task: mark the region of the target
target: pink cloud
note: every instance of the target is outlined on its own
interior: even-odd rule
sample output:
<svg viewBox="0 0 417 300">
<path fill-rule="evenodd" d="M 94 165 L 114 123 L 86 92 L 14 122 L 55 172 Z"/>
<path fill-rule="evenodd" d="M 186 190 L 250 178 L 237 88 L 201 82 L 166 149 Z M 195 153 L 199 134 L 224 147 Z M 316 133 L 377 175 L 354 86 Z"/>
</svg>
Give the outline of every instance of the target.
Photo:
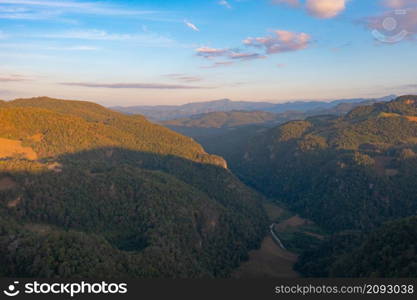
<svg viewBox="0 0 417 300">
<path fill-rule="evenodd" d="M 335 17 L 345 10 L 346 6 L 346 1 L 348 0 L 307 0 L 306 5 L 307 12 L 312 15 L 318 18 L 328 19 L 329 18 L 333 18 Z"/>
<path fill-rule="evenodd" d="M 225 49 L 221 49 L 206 47 L 203 47 L 196 49 L 197 55 L 208 59 L 212 59 L 221 57 L 234 60 L 250 60 L 254 59 L 265 58 L 265 56 L 258 53 L 249 53 L 241 52 L 238 50 Z"/>
<path fill-rule="evenodd" d="M 206 58 L 211 59 L 217 57 L 225 56 L 226 54 L 230 52 L 230 50 L 228 49 L 220 49 L 208 47 L 201 47 L 197 49 L 196 48 L 197 55 Z"/>
<path fill-rule="evenodd" d="M 288 31 L 280 30 L 275 30 L 273 36 L 266 37 L 248 38 L 242 42 L 247 46 L 259 48 L 264 48 L 267 54 L 274 54 L 279 53 L 296 51 L 306 49 L 309 45 L 311 41 L 311 36 L 305 33 L 297 33 Z"/>
</svg>

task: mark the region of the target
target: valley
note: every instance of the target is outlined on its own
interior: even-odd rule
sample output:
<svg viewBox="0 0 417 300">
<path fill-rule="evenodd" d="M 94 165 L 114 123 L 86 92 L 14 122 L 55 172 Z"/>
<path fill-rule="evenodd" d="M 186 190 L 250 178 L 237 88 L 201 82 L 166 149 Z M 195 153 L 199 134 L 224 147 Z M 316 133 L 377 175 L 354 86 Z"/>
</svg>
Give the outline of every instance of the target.
<svg viewBox="0 0 417 300">
<path fill-rule="evenodd" d="M 414 120 L 417 115 L 416 96 L 401 96 L 390 102 L 369 103 L 354 107 L 345 114 L 335 114 L 328 111 L 324 114 L 304 116 L 299 120 L 286 120 L 281 125 L 259 124 L 251 124 L 235 127 L 211 128 L 206 126 L 209 115 L 196 116 L 194 120 L 178 120 L 167 124 L 182 122 L 186 127 L 170 127 L 199 141 L 209 152 L 226 158 L 229 167 L 243 182 L 262 193 L 280 206 L 295 212 L 289 217 L 274 223 L 273 228 L 286 248 L 300 257 L 293 267 L 303 276 L 323 277 L 332 276 L 352 276 L 393 274 L 391 270 L 372 272 L 373 267 L 369 266 L 355 273 L 350 273 L 339 266 L 348 257 L 348 253 L 358 248 L 367 241 L 367 237 L 377 231 L 384 232 L 387 223 L 398 220 L 401 224 L 408 224 L 407 218 L 417 214 L 417 192 L 415 188 L 417 151 L 416 144 L 417 128 Z M 415 274 L 414 263 L 414 256 L 406 253 L 415 253 L 417 245 L 413 242 L 398 255 L 403 259 L 396 266 L 398 274 Z M 256 254 L 268 258 L 270 254 L 260 251 L 255 254 L 253 261 L 262 260 Z M 381 234 L 388 239 L 388 235 Z"/>
<path fill-rule="evenodd" d="M 260 249 L 249 252 L 249 257 L 248 261 L 242 263 L 240 267 L 232 274 L 232 278 L 249 278 L 256 279 L 267 278 L 271 279 L 276 278 L 295 278 L 300 277 L 300 274 L 294 271 L 294 267 L 298 260 L 298 256 L 301 252 L 310 247 L 311 241 L 318 243 L 317 239 L 320 240 L 325 236 L 309 232 L 314 230 L 319 231 L 320 229 L 310 221 L 303 219 L 284 208 L 270 201 L 265 201 L 263 205 L 268 215 L 269 220 L 271 224 L 268 228 L 268 233 L 262 242 Z M 302 240 L 306 236 L 311 236 L 311 239 Z"/>
<path fill-rule="evenodd" d="M 178 132 L 150 122 L 142 116 L 115 112 L 90 102 L 62 100 L 44 97 L 17 100 L 0 103 L 0 276 L 23 276 L 66 277 L 76 274 L 88 277 L 100 269 L 105 277 L 162 278 L 280 278 L 350 276 L 412 276 L 417 269 L 415 259 L 414 221 L 417 214 L 416 179 L 417 96 L 403 96 L 389 102 L 370 102 L 365 105 L 356 105 L 346 113 L 309 114 L 293 112 L 274 115 L 257 112 L 212 113 L 162 123 Z M 387 268 L 381 268 L 381 263 L 388 256 L 393 263 Z M 92 248 L 101 248 L 99 257 L 92 257 Z M 377 258 L 372 264 L 368 264 L 370 252 Z M 380 251 L 375 245 L 388 245 Z M 361 262 L 352 267 L 353 260 Z M 399 229 L 399 239 L 394 232 Z"/>
</svg>

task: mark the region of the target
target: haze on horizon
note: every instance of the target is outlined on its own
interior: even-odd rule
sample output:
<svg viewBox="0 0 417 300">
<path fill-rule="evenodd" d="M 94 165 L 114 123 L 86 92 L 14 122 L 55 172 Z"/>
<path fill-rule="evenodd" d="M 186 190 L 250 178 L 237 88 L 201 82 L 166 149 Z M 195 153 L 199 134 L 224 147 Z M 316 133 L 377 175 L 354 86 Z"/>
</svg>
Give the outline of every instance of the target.
<svg viewBox="0 0 417 300">
<path fill-rule="evenodd" d="M 378 97 L 390 94 L 417 93 L 416 70 L 417 0 L 220 0 L 199 1 L 185 0 L 104 1 L 87 0 L 0 0 L 0 99 L 11 99 L 19 97 L 46 96 L 69 99 L 91 100 L 104 105 L 138 105 L 175 104 L 226 98 L 253 101 L 283 101 L 299 99 L 329 99 L 363 97 Z"/>
</svg>

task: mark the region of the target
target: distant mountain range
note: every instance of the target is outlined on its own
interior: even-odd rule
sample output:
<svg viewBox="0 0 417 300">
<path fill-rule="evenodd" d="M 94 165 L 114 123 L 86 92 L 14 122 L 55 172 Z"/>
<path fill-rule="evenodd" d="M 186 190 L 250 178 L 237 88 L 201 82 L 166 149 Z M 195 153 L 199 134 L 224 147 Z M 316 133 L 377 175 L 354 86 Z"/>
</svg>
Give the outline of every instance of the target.
<svg viewBox="0 0 417 300">
<path fill-rule="evenodd" d="M 277 104 L 266 102 L 256 102 L 234 101 L 227 99 L 205 102 L 195 103 L 191 103 L 183 105 L 173 106 L 151 106 L 111 107 L 112 110 L 128 114 L 141 114 L 154 121 L 163 121 L 190 117 L 194 115 L 216 112 L 241 111 L 263 111 L 277 113 L 292 111 L 305 112 L 313 110 L 329 109 L 337 106 L 341 104 L 350 104 L 359 103 L 367 101 L 372 101 L 376 102 L 389 101 L 395 99 L 395 94 L 375 99 L 360 98 L 348 99 L 342 99 L 331 101 L 297 101 Z"/>
</svg>

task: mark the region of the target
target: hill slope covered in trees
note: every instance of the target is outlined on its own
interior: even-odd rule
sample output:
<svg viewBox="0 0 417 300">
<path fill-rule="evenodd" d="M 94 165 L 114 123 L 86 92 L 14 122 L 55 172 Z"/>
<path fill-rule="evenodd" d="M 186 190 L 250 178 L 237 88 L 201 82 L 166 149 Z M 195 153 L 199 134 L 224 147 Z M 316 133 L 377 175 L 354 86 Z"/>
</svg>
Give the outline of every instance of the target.
<svg viewBox="0 0 417 300">
<path fill-rule="evenodd" d="M 249 139 L 238 139 L 234 147 L 217 147 L 214 152 L 225 157 L 231 169 L 245 182 L 271 198 L 276 199 L 304 217 L 312 220 L 332 234 L 318 249 L 303 254 L 297 266 L 298 271 L 307 276 L 417 276 L 416 268 L 415 243 L 408 242 L 416 235 L 409 224 L 414 224 L 413 219 L 401 219 L 417 215 L 417 122 L 417 96 L 402 96 L 391 102 L 360 106 L 342 116 L 328 115 L 308 117 L 304 120 L 288 122 L 282 125 L 252 133 Z M 396 219 L 399 223 L 383 225 Z M 371 260 L 373 254 L 376 258 Z"/>
<path fill-rule="evenodd" d="M 243 147 L 237 148 L 234 154 L 227 157 L 231 167 L 245 182 L 249 183 L 269 196 L 278 198 L 288 204 L 293 209 L 301 212 L 307 217 L 332 230 L 353 229 L 368 229 L 381 224 L 393 217 L 404 217 L 417 212 L 416 188 L 413 183 L 417 175 L 415 171 L 417 146 L 417 96 L 405 96 L 391 102 L 358 107 L 343 117 L 327 116 L 315 116 L 302 121 L 292 121 L 258 134 Z"/>
<path fill-rule="evenodd" d="M 140 116 L 126 116 L 88 102 L 66 101 L 46 98 L 12 100 L 0 105 L 0 220 L 0 276 L 20 277 L 95 277 L 99 274 L 106 278 L 135 277 L 225 277 L 246 257 L 248 250 L 258 246 L 266 229 L 266 218 L 260 204 L 261 196 L 244 185 L 227 170 L 223 158 L 206 154 L 203 148 L 192 140 L 160 126 L 152 124 Z"/>
</svg>

